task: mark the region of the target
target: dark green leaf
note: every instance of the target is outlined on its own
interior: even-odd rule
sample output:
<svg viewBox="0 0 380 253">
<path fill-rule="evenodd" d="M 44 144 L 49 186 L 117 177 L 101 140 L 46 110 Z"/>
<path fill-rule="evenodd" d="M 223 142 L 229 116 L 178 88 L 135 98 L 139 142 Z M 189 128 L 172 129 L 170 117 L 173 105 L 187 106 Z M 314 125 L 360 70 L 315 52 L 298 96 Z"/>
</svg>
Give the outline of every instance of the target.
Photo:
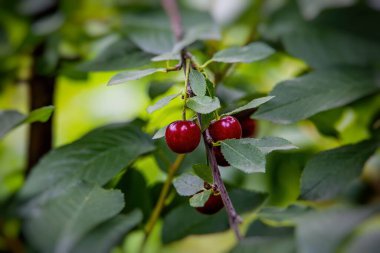
<svg viewBox="0 0 380 253">
<path fill-rule="evenodd" d="M 179 53 L 175 53 L 169 52 L 170 53 L 165 53 L 154 57 L 150 59 L 154 62 L 159 61 L 176 60 L 180 60 L 181 57 Z"/>
<path fill-rule="evenodd" d="M 261 237 L 283 237 L 285 236 L 290 237 L 294 235 L 295 228 L 292 226 L 282 226 L 280 227 L 270 226 L 264 223 L 260 220 L 258 219 L 251 223 L 246 234 L 247 237 L 254 237 L 252 236 Z"/>
<path fill-rule="evenodd" d="M 211 188 L 210 190 L 203 190 L 202 192 L 194 194 L 189 200 L 190 206 L 195 207 L 203 207 L 204 205 L 207 201 L 212 193 L 212 192 Z"/>
<path fill-rule="evenodd" d="M 244 239 L 234 248 L 229 252 L 234 253 L 272 253 L 296 253 L 296 248 L 295 243 L 293 238 L 289 237 L 279 238 L 263 238 L 257 237 L 259 238 L 248 238 Z"/>
<path fill-rule="evenodd" d="M 203 189 L 204 185 L 204 182 L 199 177 L 189 174 L 182 174 L 181 176 L 176 179 L 173 183 L 173 184 L 177 191 L 179 195 L 184 196 L 190 196 L 198 192 Z"/>
<path fill-rule="evenodd" d="M 170 52 L 173 47 L 174 43 L 173 33 L 168 29 L 159 29 L 151 27 L 140 27 L 135 29 L 130 29 L 128 32 L 128 36 L 130 40 L 134 42 L 137 46 L 146 52 L 154 54 L 160 54 Z"/>
<path fill-rule="evenodd" d="M 327 1 L 321 0 L 298 0 L 298 2 L 301 8 L 300 8 L 302 13 L 305 18 L 310 19 L 315 18 L 319 13 L 325 9 L 333 8 L 346 7 L 352 5 L 358 1 L 356 0 L 343 0 L 345 1 L 339 0 L 331 0 Z"/>
<path fill-rule="evenodd" d="M 94 130 L 77 141 L 71 144 L 61 147 L 50 152 L 44 157 L 40 161 L 33 169 L 20 193 L 20 198 L 27 198 L 44 191 L 61 182 L 82 179 L 89 182 L 93 182 L 102 185 L 106 183 L 121 170 L 129 165 L 142 154 L 152 151 L 154 148 L 149 137 L 138 129 L 128 124 L 121 124 L 113 126 L 105 127 Z"/>
<path fill-rule="evenodd" d="M 218 52 L 212 57 L 211 61 L 219 62 L 232 63 L 242 62 L 247 63 L 262 60 L 272 55 L 275 51 L 271 47 L 264 43 L 260 42 L 255 42 L 243 47 L 236 47 L 223 50 Z"/>
<path fill-rule="evenodd" d="M 194 69 L 191 69 L 189 75 L 189 80 L 191 88 L 195 95 L 200 96 L 204 96 L 206 93 L 206 80 L 203 74 L 198 71 Z"/>
<path fill-rule="evenodd" d="M 326 211 L 314 212 L 304 216 L 297 221 L 296 237 L 298 250 L 301 252 L 318 253 L 322 252 L 327 253 L 335 253 L 343 240 L 362 222 L 372 214 L 379 211 L 379 206 L 373 206 L 371 207 L 354 208 L 350 207 L 343 207 L 332 209 Z"/>
<path fill-rule="evenodd" d="M 137 80 L 149 75 L 159 72 L 166 72 L 166 69 L 164 68 L 160 68 L 156 69 L 146 69 L 142 70 L 126 71 L 120 73 L 111 78 L 111 79 L 108 83 L 108 85 L 113 85 L 125 83 L 132 80 Z"/>
<path fill-rule="evenodd" d="M 234 110 L 230 112 L 223 114 L 224 115 L 232 115 L 240 112 L 243 111 L 250 109 L 256 108 L 272 99 L 274 97 L 272 96 L 266 96 L 268 97 L 257 98 L 259 99 L 254 99 L 245 105 Z"/>
<path fill-rule="evenodd" d="M 120 212 L 123 207 L 124 203 L 122 194 L 118 191 L 114 190 L 105 190 L 96 185 L 84 184 L 80 184 L 75 187 L 73 187 L 63 195 L 51 200 L 43 205 L 39 211 L 31 213 L 29 217 L 24 224 L 24 231 L 29 241 L 40 252 L 45 252 L 60 253 L 69 252 L 76 243 L 87 233 L 98 225 Z"/>
<path fill-rule="evenodd" d="M 268 120 L 278 123 L 292 123 L 309 117 L 319 112 L 345 105 L 365 96 L 377 92 L 380 88 L 380 84 L 375 78 L 372 72 L 359 69 L 341 68 L 330 70 L 320 70 L 293 80 L 283 82 L 277 85 L 270 95 L 275 96 L 274 98 L 259 108 L 257 112 L 254 114 L 254 118 Z"/>
<path fill-rule="evenodd" d="M 349 145 L 326 151 L 317 155 L 309 161 L 303 171 L 301 179 L 301 197 L 310 200 L 325 200 L 337 197 L 346 190 L 350 183 L 351 183 L 360 176 L 365 163 L 368 159 L 375 151 L 379 144 L 377 141 L 366 141 L 353 145 Z"/>
<path fill-rule="evenodd" d="M 272 137 L 268 136 L 270 137 L 265 137 L 260 139 L 250 138 L 245 138 L 241 139 L 241 143 L 248 144 L 252 145 L 258 148 L 262 153 L 267 154 L 277 150 L 286 150 L 297 149 L 297 147 L 295 146 L 287 140 L 277 137 Z"/>
<path fill-rule="evenodd" d="M 90 61 L 82 63 L 77 66 L 77 69 L 83 71 L 103 71 L 120 70 L 128 68 L 134 68 L 143 66 L 149 63 L 152 56 L 153 55 L 143 52 L 134 45 L 129 41 L 124 38 L 119 38 L 118 40 L 112 43 L 101 51 L 98 56 L 94 59 Z"/>
<path fill-rule="evenodd" d="M 3 110 L 5 111 L 0 111 L 0 137 L 1 139 L 4 135 L 17 126 L 25 119 L 25 116 L 17 111 L 13 110 Z"/>
<path fill-rule="evenodd" d="M 312 209 L 306 206 L 296 205 L 292 205 L 286 208 L 280 208 L 268 207 L 262 208 L 258 214 L 259 217 L 264 219 L 273 221 L 278 222 L 283 222 L 294 223 L 294 220 L 312 210 Z"/>
<path fill-rule="evenodd" d="M 204 164 L 194 164 L 192 168 L 196 175 L 198 176 L 205 181 L 209 183 L 212 183 L 213 181 L 213 177 L 211 169 L 208 165 Z"/>
<path fill-rule="evenodd" d="M 182 94 L 174 94 L 165 97 L 159 100 L 153 105 L 148 107 L 147 109 L 148 113 L 151 113 L 159 109 L 160 109 L 166 105 L 171 101 L 180 95 Z"/>
<path fill-rule="evenodd" d="M 203 114 L 207 114 L 212 112 L 220 108 L 220 102 L 218 98 L 216 97 L 212 98 L 207 96 L 195 96 L 187 100 L 187 105 L 188 107 L 196 112 Z"/>
<path fill-rule="evenodd" d="M 111 251 L 113 247 L 120 243 L 125 236 L 130 230 L 141 222 L 142 218 L 142 214 L 138 211 L 134 211 L 126 215 L 119 215 L 101 224 L 87 234 L 74 248 L 71 252 L 74 253 L 81 253 L 85 252 L 98 253 L 107 253 Z"/>
<path fill-rule="evenodd" d="M 263 152 L 253 145 L 248 144 L 243 142 L 239 139 L 232 139 L 228 140 L 221 141 L 221 150 L 225 158 L 231 166 L 241 170 L 247 173 L 258 172 L 265 172 L 265 156 Z"/>
</svg>

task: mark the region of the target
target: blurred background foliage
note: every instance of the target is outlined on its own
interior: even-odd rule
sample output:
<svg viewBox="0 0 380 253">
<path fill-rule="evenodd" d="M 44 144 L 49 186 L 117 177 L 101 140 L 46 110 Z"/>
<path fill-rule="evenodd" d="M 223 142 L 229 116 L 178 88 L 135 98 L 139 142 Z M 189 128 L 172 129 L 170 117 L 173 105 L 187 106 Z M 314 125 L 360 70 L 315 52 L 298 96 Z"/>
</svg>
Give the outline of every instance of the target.
<svg viewBox="0 0 380 253">
<path fill-rule="evenodd" d="M 57 2 L 53 0 L 1 1 L 0 16 L 0 109 L 15 109 L 25 114 L 29 112 L 31 99 L 29 81 L 34 75 L 43 75 L 54 79 L 53 147 L 57 147 L 73 142 L 91 130 L 110 123 L 132 121 L 138 118 L 146 122 L 143 129 L 149 134 L 181 117 L 181 101 L 174 101 L 163 109 L 148 115 L 145 108 L 165 96 L 180 91 L 183 80 L 181 73 L 158 74 L 123 85 L 107 87 L 106 84 L 113 75 L 123 69 L 159 65 L 149 60 L 156 55 L 167 52 L 174 46 L 174 40 L 169 23 L 157 0 L 68 0 Z M 380 64 L 380 31 L 377 27 L 380 22 L 378 1 L 266 0 L 208 0 L 185 0 L 180 2 L 185 27 L 187 31 L 199 26 L 213 26 L 214 21 L 220 28 L 220 41 L 215 40 L 219 32 L 202 34 L 199 39 L 206 41 L 193 43 L 191 50 L 200 63 L 205 62 L 214 52 L 230 46 L 241 45 L 251 40 L 265 40 L 278 50 L 276 54 L 263 61 L 247 64 L 234 65 L 218 85 L 218 94 L 225 106 L 229 108 L 243 100 L 268 94 L 278 83 L 312 71 L 328 69 L 333 66 L 346 64 L 379 70 Z M 247 174 L 237 171 L 222 171 L 224 179 L 228 185 L 270 194 L 267 205 L 285 207 L 298 200 L 300 193 L 300 176 L 308 160 L 317 152 L 348 144 L 356 143 L 372 136 L 371 127 L 378 120 L 380 109 L 380 95 L 375 93 L 345 106 L 321 112 L 307 119 L 284 126 L 260 119 L 258 137 L 269 136 L 283 137 L 297 146 L 299 150 L 271 154 L 268 159 L 267 174 Z M 152 198 L 145 203 L 140 203 L 145 218 L 151 211 L 159 189 L 166 177 L 165 172 L 175 157 L 161 140 L 156 143 L 159 147 L 153 154 L 140 158 L 128 172 L 126 187 L 140 198 Z M 6 202 L 24 183 L 24 171 L 27 166 L 28 126 L 23 125 L 5 136 L 0 143 L 0 202 Z M 149 241 L 146 252 L 207 252 L 222 252 L 231 248 L 234 237 L 230 231 L 204 235 L 192 235 L 170 244 L 162 244 L 161 239 L 161 220 Z M 137 230 L 127 236 L 122 246 L 115 248 L 114 252 L 134 252 L 142 237 L 142 230 Z M 379 183 L 380 157 L 378 152 L 366 164 L 365 177 Z M 189 171 L 193 163 L 202 163 L 204 151 L 199 150 L 186 158 L 180 171 Z M 6 225 L 10 234 L 18 234 L 19 223 L 11 219 Z M 248 221 L 242 225 L 247 229 L 249 224 L 258 214 L 252 213 L 243 217 Z M 217 72 L 224 68 L 223 63 L 210 66 L 211 71 Z M 172 191 L 173 202 L 185 203 Z M 0 240 L 0 252 L 5 242 Z M 176 61 L 167 61 L 171 67 Z M 129 201 L 134 201 L 126 197 L 127 209 Z M 36 50 L 43 45 L 42 53 Z M 145 185 L 142 189 L 134 184 Z"/>
</svg>

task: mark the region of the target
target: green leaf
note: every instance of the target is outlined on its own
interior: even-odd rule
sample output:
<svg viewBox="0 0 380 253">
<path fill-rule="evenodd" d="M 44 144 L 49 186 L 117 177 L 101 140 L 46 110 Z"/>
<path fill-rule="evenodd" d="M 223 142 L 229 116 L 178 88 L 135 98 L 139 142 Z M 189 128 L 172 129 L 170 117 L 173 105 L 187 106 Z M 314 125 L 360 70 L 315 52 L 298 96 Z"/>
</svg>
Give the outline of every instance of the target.
<svg viewBox="0 0 380 253">
<path fill-rule="evenodd" d="M 146 52 L 154 54 L 160 54 L 170 52 L 174 45 L 174 40 L 173 33 L 168 29 L 159 29 L 152 27 L 139 27 L 137 28 L 128 30 L 128 36 L 131 41 L 140 48 Z"/>
<path fill-rule="evenodd" d="M 69 252 L 76 243 L 80 241 L 83 236 L 98 225 L 120 212 L 123 207 L 124 203 L 122 194 L 118 191 L 114 190 L 105 190 L 95 185 L 81 183 L 77 187 L 73 187 L 63 195 L 53 199 L 43 205 L 38 212 L 32 212 L 24 225 L 24 230 L 29 242 L 40 252 L 45 252 L 60 253 Z"/>
<path fill-rule="evenodd" d="M 71 252 L 74 253 L 81 253 L 85 252 L 98 253 L 107 253 L 111 251 L 113 247 L 120 243 L 129 231 L 140 223 L 142 219 L 142 213 L 136 210 L 126 215 L 119 215 L 101 224 L 91 231 L 83 238 L 80 241 L 74 248 Z"/>
<path fill-rule="evenodd" d="M 257 216 L 263 219 L 272 221 L 276 222 L 280 222 L 284 223 L 285 222 L 289 223 L 294 224 L 296 218 L 298 218 L 312 210 L 311 208 L 307 206 L 297 205 L 290 205 L 289 207 L 283 208 L 269 207 L 265 207 L 260 210 Z"/>
<path fill-rule="evenodd" d="M 256 108 L 274 98 L 273 96 L 266 96 L 268 97 L 263 97 L 256 99 L 254 99 L 245 105 L 234 110 L 230 112 L 223 114 L 224 115 L 232 115 L 240 112 L 243 111 L 251 109 Z"/>
<path fill-rule="evenodd" d="M 338 8 L 346 7 L 352 5 L 358 1 L 356 0 L 331 0 L 327 1 L 319 0 L 298 0 L 299 5 L 302 13 L 304 17 L 308 19 L 312 19 L 318 16 L 319 13 L 325 9 Z"/>
<path fill-rule="evenodd" d="M 310 74 L 278 84 L 270 94 L 275 97 L 271 100 L 259 108 L 253 117 L 258 119 L 269 120 L 278 123 L 286 124 L 295 122 L 299 120 L 305 119 L 317 113 L 345 105 L 365 96 L 375 93 L 380 89 L 380 84 L 375 78 L 372 72 L 360 69 L 344 68 L 338 69 L 316 71 Z"/>
<path fill-rule="evenodd" d="M 103 71 L 120 70 L 128 68 L 135 68 L 143 66 L 149 63 L 151 57 L 152 59 L 152 54 L 144 53 L 133 44 L 129 41 L 124 38 L 118 38 L 117 40 L 111 43 L 106 47 L 92 60 L 82 63 L 77 66 L 77 69 L 81 71 Z"/>
<path fill-rule="evenodd" d="M 17 111 L 13 110 L 3 110 L 5 111 L 0 111 L 0 138 L 1 138 L 11 130 L 20 124 L 25 118 L 25 116 Z"/>
<path fill-rule="evenodd" d="M 207 114 L 212 112 L 220 108 L 220 102 L 218 98 L 216 97 L 212 98 L 207 96 L 195 96 L 187 100 L 187 107 L 195 111 L 196 112 L 203 114 Z"/>
<path fill-rule="evenodd" d="M 377 253 L 379 249 L 380 245 L 380 240 L 379 242 L 380 234 L 379 226 L 378 223 L 376 228 L 369 229 L 366 231 L 364 231 L 359 235 L 355 238 L 352 239 L 346 248 L 348 249 L 344 252 L 351 253 L 356 253 L 360 252 L 371 253 Z"/>
<path fill-rule="evenodd" d="M 203 207 L 204 205 L 207 201 L 212 193 L 212 190 L 210 189 L 208 190 L 203 190 L 202 192 L 194 194 L 189 200 L 190 206 L 195 207 Z"/>
<path fill-rule="evenodd" d="M 365 163 L 368 159 L 376 150 L 379 145 L 378 141 L 365 141 L 357 144 L 345 146 L 319 153 L 306 164 L 301 179 L 301 198 L 311 200 L 325 200 L 335 198 L 344 192 L 352 182 L 360 176 L 362 172 Z"/>
<path fill-rule="evenodd" d="M 192 168 L 196 175 L 198 176 L 205 181 L 209 183 L 212 183 L 213 181 L 213 177 L 211 169 L 208 165 L 204 164 L 194 164 Z"/>
<path fill-rule="evenodd" d="M 100 128 L 93 131 L 76 141 L 72 143 L 51 151 L 41 159 L 39 163 L 34 167 L 19 195 L 21 199 L 30 197 L 47 190 L 60 182 L 69 182 L 80 179 L 89 182 L 93 182 L 102 185 L 106 183 L 120 171 L 134 162 L 139 156 L 148 152 L 152 151 L 154 147 L 149 137 L 137 128 L 129 124 L 119 124 Z"/>
<path fill-rule="evenodd" d="M 261 237 L 289 237 L 294 235 L 295 228 L 292 226 L 280 226 L 282 227 L 274 226 L 270 226 L 258 219 L 253 222 L 250 225 L 246 234 L 247 237 L 254 237 L 252 236 Z"/>
<path fill-rule="evenodd" d="M 173 183 L 174 186 L 179 195 L 184 196 L 190 196 L 198 192 L 203 189 L 204 185 L 204 182 L 199 177 L 189 174 L 182 174 L 181 176 L 176 179 Z"/>
<path fill-rule="evenodd" d="M 248 63 L 265 59 L 271 55 L 275 52 L 271 47 L 264 43 L 260 42 L 255 42 L 243 47 L 235 47 L 223 50 L 218 52 L 212 57 L 210 61 L 230 63 L 234 63 L 241 62 Z"/>
<path fill-rule="evenodd" d="M 37 109 L 31 112 L 28 116 L 23 122 L 24 123 L 42 122 L 46 122 L 51 116 L 54 110 L 54 106 L 46 106 Z"/>
<path fill-rule="evenodd" d="M 163 137 L 164 137 L 166 132 L 167 126 L 166 126 L 162 128 L 161 128 L 153 135 L 152 139 L 157 140 L 155 139 L 159 139 Z"/>
<path fill-rule="evenodd" d="M 180 60 L 181 57 L 179 53 L 175 53 L 169 52 L 170 53 L 165 53 L 154 57 L 150 59 L 152 60 L 151 61 L 155 62 L 159 61 L 176 60 Z"/>
<path fill-rule="evenodd" d="M 151 68 L 153 69 L 136 70 L 130 71 L 125 71 L 118 74 L 112 77 L 110 81 L 109 80 L 108 85 L 113 85 L 125 83 L 132 80 L 137 80 L 149 75 L 159 72 L 166 72 L 166 69 L 164 68 L 159 68 L 155 69 Z"/>
<path fill-rule="evenodd" d="M 243 171 L 247 173 L 258 172 L 265 172 L 265 156 L 263 152 L 253 145 L 248 144 L 243 142 L 239 139 L 230 139 L 228 140 L 221 141 L 221 150 L 225 158 L 231 166 Z"/>
<path fill-rule="evenodd" d="M 326 29 L 316 29 L 310 28 L 294 32 L 284 36 L 283 41 L 287 52 L 306 61 L 310 65 L 315 68 L 321 68 L 352 65 L 353 66 L 368 66 L 373 65 L 379 62 L 380 54 L 380 47 L 378 43 L 379 42 L 368 40 L 362 37 L 343 32 L 342 30 Z"/>
<path fill-rule="evenodd" d="M 252 252 L 257 253 L 292 253 L 296 252 L 296 248 L 295 243 L 293 238 L 289 237 L 271 238 L 252 237 L 250 238 L 246 238 L 239 242 L 238 245 L 233 248 L 230 252 L 233 253 L 248 253 Z"/>
<path fill-rule="evenodd" d="M 152 113 L 157 110 L 160 109 L 166 105 L 171 101 L 180 95 L 181 95 L 180 92 L 179 94 L 175 94 L 167 96 L 159 100 L 153 105 L 148 107 L 147 109 L 148 113 Z"/>
<path fill-rule="evenodd" d="M 203 74 L 198 71 L 194 69 L 191 69 L 189 75 L 189 80 L 191 88 L 195 95 L 200 96 L 204 96 L 206 93 L 206 80 Z"/>
<path fill-rule="evenodd" d="M 296 237 L 297 243 L 297 247 L 300 252 L 318 253 L 322 252 L 327 253 L 335 253 L 343 240 L 361 223 L 367 218 L 373 214 L 379 211 L 379 206 L 372 206 L 370 207 L 360 207 L 362 208 L 344 207 L 336 208 L 325 211 L 316 212 L 303 216 L 297 222 Z"/>
<path fill-rule="evenodd" d="M 288 150 L 297 149 L 297 147 L 295 146 L 287 140 L 277 137 L 265 137 L 260 139 L 250 138 L 244 138 L 240 140 L 241 143 L 248 144 L 252 145 L 258 148 L 262 153 L 267 154 L 277 150 Z"/>
</svg>

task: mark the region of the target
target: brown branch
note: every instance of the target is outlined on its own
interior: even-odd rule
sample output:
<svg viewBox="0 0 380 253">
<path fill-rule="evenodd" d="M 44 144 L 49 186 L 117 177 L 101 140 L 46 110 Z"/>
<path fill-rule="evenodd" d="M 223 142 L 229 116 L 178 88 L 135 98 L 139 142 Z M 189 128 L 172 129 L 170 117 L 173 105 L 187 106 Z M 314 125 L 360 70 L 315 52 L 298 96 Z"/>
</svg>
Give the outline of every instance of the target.
<svg viewBox="0 0 380 253">
<path fill-rule="evenodd" d="M 213 175 L 215 185 L 220 192 L 226 211 L 228 215 L 230 227 L 234 232 L 237 239 L 241 240 L 242 237 L 240 233 L 238 225 L 242 222 L 241 218 L 237 213 L 228 194 L 222 179 L 216 160 L 214 153 L 212 151 L 212 147 L 207 142 L 210 138 L 207 129 L 203 134 L 204 143 L 207 151 L 207 156 L 209 160 Z M 176 39 L 179 40 L 183 35 L 181 20 L 179 11 L 176 0 L 162 0 L 162 4 L 169 17 L 171 21 L 171 26 L 175 35 Z M 181 54 L 181 61 L 183 65 L 183 69 L 186 70 L 187 67 L 186 64 L 195 64 L 191 61 L 186 61 L 187 58 L 189 58 L 189 54 L 184 47 Z M 187 91 L 189 97 L 194 95 L 191 89 L 191 85 L 187 85 Z M 201 124 L 201 115 L 197 113 L 198 120 Z M 187 84 L 190 80 L 186 80 Z"/>
</svg>

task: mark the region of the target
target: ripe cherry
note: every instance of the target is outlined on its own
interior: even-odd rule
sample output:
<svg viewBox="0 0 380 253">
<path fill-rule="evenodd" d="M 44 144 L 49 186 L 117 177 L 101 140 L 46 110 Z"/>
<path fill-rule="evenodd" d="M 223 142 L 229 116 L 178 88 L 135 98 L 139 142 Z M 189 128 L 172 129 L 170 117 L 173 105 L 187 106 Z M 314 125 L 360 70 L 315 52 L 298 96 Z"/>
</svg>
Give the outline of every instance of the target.
<svg viewBox="0 0 380 253">
<path fill-rule="evenodd" d="M 199 145 L 201 137 L 201 131 L 198 125 L 191 121 L 179 120 L 181 121 L 176 121 L 171 123 L 167 128 L 165 134 L 166 142 L 169 147 L 172 151 L 180 154 L 192 152 Z"/>
<path fill-rule="evenodd" d="M 242 134 L 242 130 L 241 126 L 239 122 L 235 117 L 231 116 L 226 116 L 217 121 L 213 121 L 210 125 L 208 129 L 210 134 L 212 138 L 215 142 L 220 141 L 227 139 L 237 139 L 241 138 Z"/>
<path fill-rule="evenodd" d="M 217 213 L 218 211 L 222 209 L 224 205 L 220 194 L 219 192 L 213 192 L 210 196 L 208 200 L 206 202 L 203 207 L 197 207 L 196 210 L 201 213 L 209 215 Z"/>
<path fill-rule="evenodd" d="M 242 138 L 247 138 L 255 136 L 255 135 L 257 131 L 257 124 L 255 120 L 248 117 L 240 119 L 239 118 L 240 125 L 241 123 L 242 131 Z"/>
<path fill-rule="evenodd" d="M 235 117 L 231 116 L 226 116 L 219 120 L 211 123 L 208 129 L 210 135 L 215 142 L 220 141 L 227 139 L 238 139 L 242 137 L 242 128 L 239 122 Z M 229 166 L 229 163 L 225 159 L 221 151 L 221 147 L 213 147 L 213 152 L 216 158 L 218 165 L 223 166 Z"/>
</svg>

